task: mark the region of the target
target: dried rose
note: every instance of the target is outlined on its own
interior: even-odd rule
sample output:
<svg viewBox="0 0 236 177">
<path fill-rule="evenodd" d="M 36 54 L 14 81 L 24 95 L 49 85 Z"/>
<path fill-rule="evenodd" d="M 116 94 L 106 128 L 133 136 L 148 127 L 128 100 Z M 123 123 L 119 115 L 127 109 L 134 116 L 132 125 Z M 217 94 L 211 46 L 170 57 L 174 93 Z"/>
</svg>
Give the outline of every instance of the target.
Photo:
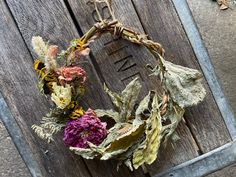
<svg viewBox="0 0 236 177">
<path fill-rule="evenodd" d="M 59 68 L 57 72 L 58 76 L 59 74 L 59 78 L 62 82 L 63 81 L 69 82 L 77 78 L 78 79 L 82 79 L 81 83 L 84 83 L 86 79 L 86 73 L 81 67 L 75 66 L 66 66 Z"/>
<path fill-rule="evenodd" d="M 84 148 L 88 148 L 89 146 L 87 142 L 90 142 L 96 145 L 99 145 L 105 138 L 107 136 L 106 123 L 101 121 L 97 116 L 95 112 L 91 109 L 88 109 L 81 118 L 80 118 L 76 120 L 72 120 L 68 122 L 64 131 L 64 137 L 63 139 L 65 144 L 74 147 Z"/>
</svg>

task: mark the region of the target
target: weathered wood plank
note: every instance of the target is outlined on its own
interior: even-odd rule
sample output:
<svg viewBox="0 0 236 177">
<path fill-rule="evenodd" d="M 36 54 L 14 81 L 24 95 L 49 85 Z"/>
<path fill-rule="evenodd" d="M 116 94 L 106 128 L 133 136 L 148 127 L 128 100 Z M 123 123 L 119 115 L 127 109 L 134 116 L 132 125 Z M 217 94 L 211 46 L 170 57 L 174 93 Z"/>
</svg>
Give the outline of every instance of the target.
<svg viewBox="0 0 236 177">
<path fill-rule="evenodd" d="M 161 147 L 161 148 L 158 155 L 158 160 L 153 164 L 149 166 L 147 166 L 147 169 L 151 175 L 160 173 L 179 164 L 187 161 L 193 158 L 192 154 L 195 154 L 195 158 L 198 154 L 197 149 L 198 149 L 197 145 L 193 148 L 188 148 L 192 146 L 192 142 L 194 142 L 194 140 L 188 135 L 191 134 L 189 129 L 187 129 L 185 124 L 183 121 L 178 125 L 177 132 L 181 139 L 174 143 L 173 142 L 169 142 L 166 147 Z M 184 149 L 185 151 L 182 150 Z"/>
<path fill-rule="evenodd" d="M 129 78 L 129 76 L 133 75 L 141 77 L 143 80 L 142 84 L 150 88 L 158 84 L 154 81 L 149 81 L 148 75 L 144 67 L 146 63 L 153 63 L 154 61 L 152 57 L 148 54 L 146 50 L 137 46 L 130 44 L 123 40 L 119 39 L 113 39 L 109 34 L 96 41 L 92 47 L 92 51 L 107 85 L 108 85 L 115 90 L 121 90 L 124 86 L 122 82 L 122 78 Z M 198 149 L 190 132 L 185 124 L 181 124 L 182 129 L 178 129 L 178 132 L 182 138 L 181 140 L 176 146 L 174 150 L 170 147 L 163 150 L 161 153 L 163 153 L 155 167 L 156 172 L 172 166 L 183 162 L 193 158 L 198 155 L 197 151 Z M 82 31 L 85 32 L 96 22 L 96 18 L 94 10 L 93 5 L 89 3 L 85 0 L 78 1 L 68 0 L 71 7 L 80 26 Z M 113 7 L 116 17 L 124 24 L 130 27 L 135 29 L 140 32 L 143 32 L 143 30 L 136 13 L 131 2 L 129 1 L 121 0 L 119 1 L 113 1 Z M 104 17 L 109 17 L 107 13 L 107 7 L 105 6 L 100 7 L 104 13 Z M 122 72 L 120 69 L 123 64 L 126 68 L 130 66 L 130 68 Z M 143 94 L 148 91 L 145 86 Z"/>
<path fill-rule="evenodd" d="M 43 176 L 42 173 L 43 168 L 41 170 L 36 159 L 32 154 L 32 152 L 27 142 L 26 142 L 21 130 L 14 118 L 13 118 L 11 113 L 0 91 L 0 119 L 1 121 L 7 129 L 11 129 L 11 131 L 9 131 L 11 137 L 14 143 L 17 147 L 19 153 L 23 159 L 25 163 L 33 177 Z M 23 144 L 23 148 L 18 148 L 21 147 L 22 147 Z M 18 134 L 17 135 L 17 136 L 14 135 Z"/>
<path fill-rule="evenodd" d="M 201 177 L 205 175 L 211 174 L 211 173 L 223 168 L 224 168 L 236 162 L 236 142 L 234 141 L 233 141 L 211 151 L 194 159 L 179 165 L 165 172 L 156 175 L 153 177 Z"/>
<path fill-rule="evenodd" d="M 33 70 L 33 64 L 31 56 L 26 47 L 4 1 L 0 1 L 0 25 L 1 23 L 0 32 L 0 50 L 1 48 L 0 57 L 0 88 L 6 101 L 9 106 L 10 110 L 22 132 L 25 138 L 17 148 L 21 149 L 20 152 L 24 151 L 24 148 L 29 146 L 32 153 L 28 155 L 34 157 L 40 169 L 31 169 L 30 171 L 38 172 L 31 175 L 39 177 L 56 176 L 72 176 L 91 177 L 83 161 L 78 158 L 71 158 L 72 156 L 70 152 L 66 150 L 61 141 L 56 140 L 56 142 L 50 146 L 34 138 L 34 135 L 29 127 L 47 110 L 46 106 L 48 105 L 45 100 L 39 93 L 36 84 L 36 77 Z M 16 131 L 11 128 L 8 124 L 8 131 Z M 16 138 L 19 134 L 14 134 Z M 27 140 L 27 144 L 22 144 Z M 47 149 L 49 153 L 44 153 Z"/>
<path fill-rule="evenodd" d="M 9 6 L 25 41 L 32 54 L 33 54 L 31 44 L 31 37 L 34 35 L 39 35 L 46 39 L 50 40 L 51 43 L 58 44 L 60 49 L 65 48 L 69 40 L 79 36 L 70 16 L 63 1 L 24 1 L 6 0 Z M 87 57 L 88 63 L 85 68 L 88 73 L 89 80 L 87 84 L 87 90 L 86 94 L 83 98 L 83 104 L 88 107 L 89 106 L 93 108 L 106 108 L 111 106 L 110 101 L 103 91 L 102 85 L 97 76 L 92 65 L 91 64 L 91 60 Z M 133 173 L 126 168 L 121 168 L 119 172 L 116 171 L 116 163 L 91 161 L 86 161 L 86 163 L 96 176 L 108 176 L 119 176 L 119 174 L 129 177 L 137 175 L 141 177 L 144 175 L 141 169 Z M 77 168 L 78 165 L 75 160 L 75 164 L 71 162 L 62 163 L 58 166 L 50 164 L 46 164 L 55 171 L 59 171 L 59 172 L 55 173 L 55 176 L 76 176 L 76 173 L 83 170 Z M 62 136 L 60 136 L 55 146 L 50 146 L 49 155 L 57 145 L 62 152 L 55 154 L 61 158 L 61 154 L 65 154 L 67 159 L 74 161 L 74 159 L 81 160 L 78 156 L 72 155 L 67 155 L 69 150 L 63 147 L 62 143 Z M 32 78 L 37 76 L 33 73 L 31 73 Z M 39 114 L 36 118 L 40 118 L 43 114 Z M 45 108 L 47 104 L 43 105 L 38 105 Z M 85 167 L 81 166 L 81 168 L 86 169 Z M 60 175 L 60 172 L 64 174 L 65 175 Z M 28 125 L 32 125 L 33 121 L 32 122 Z M 33 70 L 28 68 L 27 68 L 27 70 Z M 32 67 L 32 63 L 30 66 Z"/>
<path fill-rule="evenodd" d="M 186 0 L 173 0 L 173 4 L 174 4 L 179 17 L 187 35 L 190 42 L 192 46 L 196 56 L 203 71 L 210 88 L 212 92 L 216 102 L 223 117 L 232 139 L 236 139 L 236 120 L 232 110 L 231 110 L 230 106 L 225 97 L 221 87 L 219 83 L 208 53 L 205 47 L 201 38 L 200 32 L 199 32 L 190 10 L 189 8 Z"/>
<path fill-rule="evenodd" d="M 148 35 L 155 40 L 156 40 L 163 44 L 163 45 L 166 50 L 166 58 L 171 59 L 174 63 L 179 64 L 193 68 L 200 69 L 200 67 L 193 51 L 179 19 L 177 14 L 171 1 L 167 1 L 163 0 L 157 1 L 153 0 L 147 1 L 143 1 L 133 0 L 143 26 Z M 228 142 L 231 140 L 223 119 L 213 97 L 206 80 L 204 80 L 205 87 L 207 90 L 207 96 L 203 103 L 195 107 L 188 109 L 185 115 L 187 122 L 197 141 L 200 148 L 203 153 L 207 152 Z"/>
<path fill-rule="evenodd" d="M 236 165 L 234 162 L 234 164 L 222 169 L 215 172 L 206 176 L 207 177 L 235 177 L 236 175 Z"/>
</svg>

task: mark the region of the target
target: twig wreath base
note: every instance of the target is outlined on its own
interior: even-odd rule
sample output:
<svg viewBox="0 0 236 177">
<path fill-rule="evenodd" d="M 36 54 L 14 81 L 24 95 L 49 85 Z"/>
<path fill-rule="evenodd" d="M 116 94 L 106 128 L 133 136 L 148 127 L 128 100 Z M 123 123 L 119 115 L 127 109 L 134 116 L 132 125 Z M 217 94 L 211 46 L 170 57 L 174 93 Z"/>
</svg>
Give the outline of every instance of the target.
<svg viewBox="0 0 236 177">
<path fill-rule="evenodd" d="M 159 148 L 162 143 L 164 146 L 168 139 L 176 140 L 178 137 L 175 131 L 178 124 L 182 119 L 186 108 L 197 104 L 203 100 L 206 93 L 201 83 L 202 74 L 197 70 L 184 67 L 169 62 L 164 59 L 164 50 L 159 43 L 149 40 L 146 35 L 138 33 L 122 25 L 119 21 L 115 19 L 110 2 L 106 0 L 100 1 L 95 0 L 94 3 L 100 22 L 95 24 L 85 35 L 78 39 L 72 41 L 68 49 L 58 54 L 56 45 L 50 45 L 44 42 L 41 37 L 32 37 L 32 43 L 33 47 L 38 56 L 34 64 L 34 68 L 38 74 L 39 78 L 39 89 L 43 95 L 51 98 L 55 106 L 42 120 L 40 125 L 32 125 L 33 129 L 39 137 L 49 142 L 53 140 L 53 135 L 64 129 L 64 135 L 63 140 L 70 150 L 86 159 L 98 158 L 102 160 L 115 159 L 119 161 L 118 165 L 124 163 L 131 170 L 136 169 L 144 164 L 151 164 L 156 160 Z M 116 109 L 105 110 L 101 109 L 94 110 L 90 108 L 86 111 L 80 106 L 80 101 L 85 93 L 86 72 L 83 68 L 79 66 L 79 60 L 88 55 L 90 51 L 89 44 L 105 33 L 109 33 L 145 47 L 156 57 L 157 65 L 150 68 L 150 77 L 155 77 L 160 80 L 163 96 L 158 95 L 156 90 L 151 91 L 139 102 L 137 107 L 133 106 L 137 103 L 137 99 L 142 88 L 138 78 L 136 78 L 128 84 L 122 92 L 118 93 L 110 90 L 104 84 L 104 90 L 110 97 Z M 112 19 L 110 21 L 102 19 L 97 7 L 97 3 L 107 3 Z M 115 120 L 115 125 L 107 130 L 107 123 L 100 120 L 104 117 Z M 61 66 L 58 64 L 64 62 Z"/>
</svg>

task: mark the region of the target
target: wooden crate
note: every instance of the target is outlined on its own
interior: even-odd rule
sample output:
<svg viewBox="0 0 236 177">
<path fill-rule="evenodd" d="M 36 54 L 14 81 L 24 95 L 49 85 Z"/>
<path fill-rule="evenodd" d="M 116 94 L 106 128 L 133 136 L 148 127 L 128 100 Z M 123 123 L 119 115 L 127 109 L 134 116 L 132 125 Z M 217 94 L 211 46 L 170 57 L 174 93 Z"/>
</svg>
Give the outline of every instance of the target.
<svg viewBox="0 0 236 177">
<path fill-rule="evenodd" d="M 47 112 L 48 106 L 46 99 L 41 96 L 36 86 L 37 78 L 33 68 L 33 61 L 34 55 L 30 41 L 33 35 L 40 35 L 45 39 L 49 39 L 51 43 L 59 44 L 60 50 L 68 45 L 68 41 L 81 35 L 97 21 L 94 11 L 88 0 L 59 0 L 55 1 L 43 0 L 32 1 L 28 0 L 19 1 L 15 0 L 0 1 L 0 78 L 0 115 L 25 163 L 34 177 L 116 177 L 120 176 L 133 177 L 157 176 L 178 177 L 192 177 L 203 176 L 230 165 L 236 162 L 236 145 L 234 141 L 236 137 L 236 123 L 227 103 L 217 80 L 207 52 L 202 42 L 198 31 L 185 0 L 113 0 L 115 15 L 122 23 L 142 33 L 147 33 L 152 39 L 161 43 L 166 51 L 166 57 L 173 62 L 185 66 L 202 70 L 205 77 L 204 84 L 207 91 L 207 96 L 203 103 L 186 111 L 185 118 L 186 122 L 181 122 L 177 131 L 181 139 L 172 147 L 171 145 L 161 149 L 158 159 L 153 165 L 147 166 L 145 170 L 141 169 L 131 172 L 126 167 L 122 167 L 117 173 L 116 168 L 116 163 L 112 161 L 85 160 L 71 153 L 63 144 L 61 135 L 57 137 L 55 142 L 49 145 L 38 138 L 31 130 L 31 125 L 36 122 Z M 107 34 L 92 46 L 92 54 L 85 65 L 89 73 L 88 91 L 84 99 L 84 105 L 96 108 L 111 108 L 110 101 L 101 88 L 104 81 L 112 90 L 121 90 L 128 81 L 135 76 L 140 76 L 145 92 L 156 83 L 147 81 L 148 74 L 143 68 L 144 63 L 153 61 L 146 51 L 138 46 L 132 45 L 121 39 L 115 39 Z M 107 7 L 103 6 L 102 10 L 106 16 Z"/>
</svg>

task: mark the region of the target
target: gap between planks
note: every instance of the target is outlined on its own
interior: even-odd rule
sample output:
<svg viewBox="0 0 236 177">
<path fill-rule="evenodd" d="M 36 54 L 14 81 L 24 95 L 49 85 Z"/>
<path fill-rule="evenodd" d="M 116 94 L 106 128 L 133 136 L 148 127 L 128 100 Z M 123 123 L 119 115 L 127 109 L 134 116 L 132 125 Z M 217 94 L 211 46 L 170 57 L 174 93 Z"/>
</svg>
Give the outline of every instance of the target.
<svg viewBox="0 0 236 177">
<path fill-rule="evenodd" d="M 13 0 L 7 0 L 9 6 L 18 25 L 23 37 L 26 41 L 27 45 L 30 46 L 30 40 L 32 36 L 36 34 L 45 37 L 45 36 L 53 42 L 51 43 L 57 43 L 61 47 L 65 46 L 65 42 L 78 36 L 78 34 L 69 15 L 65 5 L 62 1 L 53 2 L 51 1 L 45 1 L 43 4 L 41 1 L 27 2 L 23 1 L 20 3 Z M 96 73 L 91 73 L 90 80 L 94 81 L 89 85 L 92 86 L 96 85 L 96 88 L 90 88 L 90 98 L 93 98 L 93 100 L 90 99 L 90 105 L 95 104 L 98 106 L 109 106 L 110 102 L 108 100 L 106 95 L 102 95 L 103 92 L 96 92 L 102 90 L 102 85 L 99 80 L 95 80 L 97 79 Z M 91 174 L 94 176 L 115 176 L 119 175 L 116 171 L 114 163 L 108 162 L 104 162 L 86 161 L 86 165 L 91 166 L 90 169 L 95 170 L 96 174 Z M 132 173 L 126 168 L 122 168 L 120 172 L 123 176 L 144 176 L 140 169 Z M 70 172 L 66 173 L 69 168 L 64 169 L 59 166 L 53 166 L 54 163 L 50 163 L 48 166 L 52 168 L 59 173 L 65 173 L 70 174 Z M 74 164 L 66 164 L 71 168 L 73 165 L 78 164 L 71 173 L 81 171 L 78 167 L 79 164 L 75 161 Z M 71 155 L 66 159 L 81 159 L 75 155 Z M 66 154 L 69 150 L 64 148 L 61 151 L 62 154 Z M 35 29 L 32 29 L 32 23 L 29 22 L 33 22 L 36 24 Z M 46 163 L 48 159 L 52 161 L 52 158 L 45 158 Z M 56 153 L 59 157 L 61 156 L 60 152 Z M 31 73 L 32 76 L 35 76 L 35 73 Z M 32 52 L 32 47 L 29 47 L 31 52 Z M 37 139 L 39 142 L 43 141 Z M 37 15 L 33 14 L 37 12 Z M 27 21 L 24 21 L 26 17 Z M 60 28 L 62 25 L 64 28 Z M 94 70 L 91 67 L 90 70 Z M 22 19 L 22 14 L 24 14 Z M 96 96 L 100 96 L 99 98 Z M 59 145 L 62 143 L 58 143 Z M 60 163 L 61 165 L 64 163 Z M 92 107 L 96 108 L 95 106 Z"/>
</svg>

